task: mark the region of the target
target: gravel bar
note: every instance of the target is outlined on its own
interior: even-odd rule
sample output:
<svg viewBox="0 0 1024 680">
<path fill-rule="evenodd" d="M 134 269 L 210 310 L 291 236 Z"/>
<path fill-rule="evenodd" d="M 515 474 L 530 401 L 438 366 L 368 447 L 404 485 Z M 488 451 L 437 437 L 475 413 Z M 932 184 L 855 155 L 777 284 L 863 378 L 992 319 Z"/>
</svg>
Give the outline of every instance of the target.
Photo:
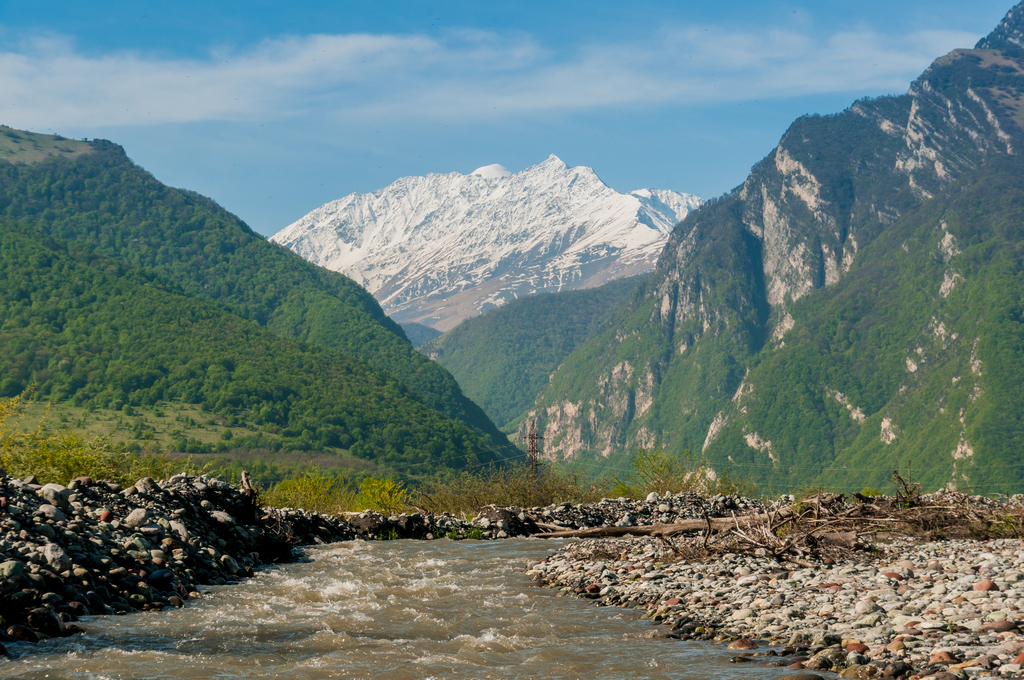
<svg viewBox="0 0 1024 680">
<path fill-rule="evenodd" d="M 845 678 L 911 678 L 1024 677 L 1024 575 L 1024 543 L 1019 539 L 917 543 L 906 539 L 876 546 L 874 553 L 857 553 L 855 558 L 808 568 L 767 558 L 729 554 L 703 564 L 678 560 L 666 542 L 648 538 L 574 541 L 545 560 L 529 565 L 528 574 L 543 585 L 602 605 L 645 609 L 643 616 L 663 626 L 650 635 L 669 638 L 717 640 L 736 650 L 735 663 L 762 664 L 833 673 Z"/>
</svg>

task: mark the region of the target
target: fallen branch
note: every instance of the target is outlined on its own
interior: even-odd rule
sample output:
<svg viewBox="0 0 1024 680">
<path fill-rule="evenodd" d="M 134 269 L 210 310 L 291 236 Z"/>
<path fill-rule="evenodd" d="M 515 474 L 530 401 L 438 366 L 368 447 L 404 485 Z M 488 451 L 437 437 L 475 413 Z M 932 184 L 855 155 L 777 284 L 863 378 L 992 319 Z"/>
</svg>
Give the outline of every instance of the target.
<svg viewBox="0 0 1024 680">
<path fill-rule="evenodd" d="M 620 537 L 628 535 L 641 536 L 656 536 L 671 537 L 688 533 L 693 533 L 706 529 L 713 531 L 722 532 L 731 529 L 736 518 L 724 518 L 685 520 L 671 524 L 658 523 L 645 526 L 619 527 L 619 526 L 569 530 L 559 527 L 560 530 L 547 533 L 535 534 L 535 536 L 545 538 L 595 538 Z M 766 513 L 746 516 L 753 522 L 764 522 L 770 516 Z"/>
</svg>

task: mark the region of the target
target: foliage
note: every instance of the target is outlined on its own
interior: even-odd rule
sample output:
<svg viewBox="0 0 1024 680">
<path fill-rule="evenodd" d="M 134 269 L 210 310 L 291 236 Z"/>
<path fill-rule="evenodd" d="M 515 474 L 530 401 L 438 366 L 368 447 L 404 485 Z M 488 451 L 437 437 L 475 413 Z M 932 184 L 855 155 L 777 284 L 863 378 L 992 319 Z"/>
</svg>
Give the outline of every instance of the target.
<svg viewBox="0 0 1024 680">
<path fill-rule="evenodd" d="M 336 514 L 352 508 L 355 504 L 356 494 L 348 478 L 341 472 L 330 472 L 314 467 L 309 467 L 297 478 L 283 480 L 260 494 L 260 503 L 266 506 L 300 508 L 311 511 L 329 514 Z"/>
<path fill-rule="evenodd" d="M 595 289 L 539 295 L 519 299 L 463 322 L 440 337 L 425 344 L 419 350 L 433 358 L 452 373 L 468 396 L 483 407 L 484 411 L 499 425 L 509 423 L 525 412 L 563 359 L 611 319 L 614 314 L 630 297 L 638 282 L 638 277 L 617 280 Z"/>
<path fill-rule="evenodd" d="M 535 473 L 527 464 L 513 463 L 498 467 L 492 467 L 475 472 L 449 473 L 428 481 L 416 489 L 414 496 L 414 505 L 429 512 L 474 513 L 485 505 L 531 507 L 544 506 L 562 502 L 577 503 L 595 502 L 605 495 L 605 484 L 590 479 L 581 470 L 547 464 L 540 465 Z"/>
<path fill-rule="evenodd" d="M 387 317 L 370 294 L 343 275 L 309 264 L 283 247 L 266 241 L 213 201 L 192 192 L 169 188 L 132 163 L 119 146 L 99 140 L 90 142 L 91 151 L 70 159 L 56 158 L 28 164 L 0 163 L 0 216 L 27 225 L 40 243 L 80 244 L 79 252 L 108 259 L 102 264 L 151 287 L 170 290 L 196 303 L 202 299 L 244 320 L 282 336 L 325 347 L 351 358 L 349 364 L 367 363 L 398 391 L 478 431 L 491 445 L 503 445 L 503 437 L 477 406 L 467 399 L 449 373 L 414 350 L 397 324 Z M 17 292 L 23 304 L 39 302 L 42 294 L 21 286 Z M 12 392 L 16 386 L 1 383 L 25 378 L 0 376 L 0 391 Z M 282 395 L 272 400 L 272 408 L 288 409 Z M 36 146 L 54 138 L 37 134 L 32 138 Z M 22 266 L 43 266 L 38 259 Z M 52 316 L 59 310 L 45 310 Z"/>
<path fill-rule="evenodd" d="M 756 495 L 756 485 L 746 480 L 733 478 L 727 471 L 716 474 L 706 460 L 694 454 L 688 448 L 676 457 L 659 446 L 655 448 L 638 447 L 630 462 L 630 468 L 627 473 L 614 476 L 610 495 L 642 499 L 652 492 L 661 494 L 694 492 L 704 496 L 723 494 L 749 497 Z"/>
<path fill-rule="evenodd" d="M 174 459 L 151 455 L 139 455 L 105 438 L 88 441 L 74 433 L 63 429 L 51 433 L 43 425 L 27 433 L 19 428 L 24 399 L 20 396 L 0 398 L 0 465 L 10 474 L 17 477 L 35 476 L 43 483 L 58 483 L 64 485 L 76 477 L 83 476 L 114 481 L 126 486 L 133 484 L 141 477 L 166 478 L 180 472 L 195 474 L 199 472 L 191 458 Z"/>
<path fill-rule="evenodd" d="M 392 377 L 335 350 L 283 338 L 209 300 L 184 295 L 176 285 L 148 271 L 102 257 L 74 243 L 63 244 L 32 229 L 0 218 L 0 395 L 10 396 L 34 381 L 38 398 L 92 408 L 152 407 L 164 401 L 199 405 L 205 413 L 228 419 L 240 417 L 256 427 L 256 431 L 231 437 L 231 448 L 342 449 L 361 459 L 379 460 L 413 474 L 434 470 L 437 465 L 457 467 L 495 459 L 495 453 L 476 432 L 426 406 Z M 211 452 L 217 447 L 182 436 L 174 444 L 174 449 L 191 453 Z"/>
<path fill-rule="evenodd" d="M 373 510 L 386 515 L 392 515 L 400 513 L 409 506 L 409 494 L 402 484 L 392 479 L 375 479 L 369 476 L 360 484 L 359 493 L 354 502 L 355 507 L 364 510 Z"/>
</svg>

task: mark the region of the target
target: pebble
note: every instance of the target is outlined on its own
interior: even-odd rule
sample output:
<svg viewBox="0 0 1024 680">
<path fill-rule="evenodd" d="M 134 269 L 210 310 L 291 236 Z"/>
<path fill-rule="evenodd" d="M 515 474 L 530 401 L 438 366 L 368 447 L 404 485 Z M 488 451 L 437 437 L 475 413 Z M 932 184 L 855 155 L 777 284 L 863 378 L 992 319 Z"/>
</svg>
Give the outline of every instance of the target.
<svg viewBox="0 0 1024 680">
<path fill-rule="evenodd" d="M 1024 677 L 1024 541 L 1016 538 L 985 541 L 955 540 L 924 543 L 900 538 L 873 546 L 878 551 L 854 553 L 849 559 L 805 566 L 767 557 L 728 554 L 707 562 L 684 561 L 664 542 L 644 536 L 615 539 L 589 539 L 570 543 L 546 559 L 529 565 L 527 573 L 543 586 L 570 592 L 600 589 L 596 605 L 645 609 L 645 617 L 670 629 L 682 639 L 719 640 L 735 651 L 756 639 L 788 658 L 793 667 L 836 673 L 849 678 L 913 677 L 947 678 Z M 644 578 L 649 572 L 661 575 L 656 579 Z M 753 656 L 768 663 L 770 656 Z"/>
</svg>

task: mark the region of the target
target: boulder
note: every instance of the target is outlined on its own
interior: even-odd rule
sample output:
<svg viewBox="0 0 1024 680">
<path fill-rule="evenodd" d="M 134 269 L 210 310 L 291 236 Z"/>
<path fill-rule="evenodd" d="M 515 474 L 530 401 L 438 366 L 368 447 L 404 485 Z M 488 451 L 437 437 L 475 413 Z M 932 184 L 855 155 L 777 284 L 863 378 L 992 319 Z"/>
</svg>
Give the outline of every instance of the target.
<svg viewBox="0 0 1024 680">
<path fill-rule="evenodd" d="M 135 508 L 124 520 L 124 524 L 132 528 L 140 527 L 146 524 L 149 517 L 149 510 L 145 508 Z"/>
<path fill-rule="evenodd" d="M 48 564 L 58 573 L 69 570 L 73 563 L 64 550 L 59 545 L 52 543 L 47 543 L 44 547 L 42 553 Z"/>
</svg>

